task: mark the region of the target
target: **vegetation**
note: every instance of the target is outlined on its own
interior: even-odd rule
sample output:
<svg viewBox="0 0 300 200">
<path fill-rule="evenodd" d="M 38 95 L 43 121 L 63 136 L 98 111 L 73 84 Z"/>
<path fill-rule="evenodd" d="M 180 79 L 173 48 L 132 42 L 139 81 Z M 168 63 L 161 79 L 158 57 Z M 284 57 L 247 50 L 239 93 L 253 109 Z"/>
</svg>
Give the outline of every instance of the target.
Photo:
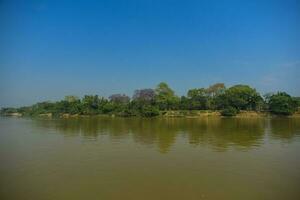
<svg viewBox="0 0 300 200">
<path fill-rule="evenodd" d="M 297 101 L 298 100 L 291 97 L 291 96 L 284 92 L 279 92 L 276 94 L 271 95 L 268 99 L 268 103 L 270 112 L 280 115 L 290 115 L 296 111 L 299 105 Z"/>
<path fill-rule="evenodd" d="M 124 94 L 114 94 L 106 98 L 95 95 L 86 95 L 81 99 L 75 96 L 66 96 L 63 100 L 55 102 L 42 102 L 29 106 L 17 108 L 1 108 L 1 114 L 6 115 L 11 115 L 17 113 L 27 116 L 36 116 L 50 113 L 54 116 L 61 116 L 66 114 L 71 115 L 90 115 L 107 114 L 127 117 L 132 116 L 153 117 L 171 110 L 184 110 L 188 111 L 199 110 L 203 110 L 220 111 L 221 115 L 226 116 L 234 116 L 242 110 L 251 111 L 269 111 L 274 114 L 279 115 L 290 115 L 294 113 L 300 105 L 300 98 L 291 96 L 283 92 L 279 92 L 275 94 L 268 94 L 263 97 L 253 88 L 247 85 L 235 85 L 227 89 L 223 83 L 217 83 L 206 88 L 196 88 L 188 90 L 187 96 L 178 97 L 168 84 L 163 82 L 158 84 L 155 89 L 148 88 L 134 91 L 132 98 Z"/>
<path fill-rule="evenodd" d="M 221 115 L 224 116 L 229 116 L 227 117 L 235 116 L 238 112 L 239 111 L 235 108 L 230 106 L 222 110 L 221 111 Z"/>
</svg>

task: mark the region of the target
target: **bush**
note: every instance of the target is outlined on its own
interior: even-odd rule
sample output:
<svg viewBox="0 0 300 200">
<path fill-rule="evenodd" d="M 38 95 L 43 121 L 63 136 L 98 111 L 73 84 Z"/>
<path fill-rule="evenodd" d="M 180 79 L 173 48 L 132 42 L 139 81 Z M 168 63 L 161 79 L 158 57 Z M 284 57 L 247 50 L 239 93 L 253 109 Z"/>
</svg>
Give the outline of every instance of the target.
<svg viewBox="0 0 300 200">
<path fill-rule="evenodd" d="M 113 103 L 109 102 L 110 103 L 107 103 L 103 106 L 102 111 L 105 115 L 106 114 L 113 112 L 115 109 L 115 107 Z"/>
<path fill-rule="evenodd" d="M 123 117 L 127 117 L 136 116 L 136 112 L 134 110 L 126 109 L 122 111 L 117 114 L 117 116 Z"/>
<path fill-rule="evenodd" d="M 140 112 L 141 116 L 146 117 L 153 117 L 159 115 L 159 109 L 157 107 L 153 106 L 144 106 L 141 110 Z"/>
<path fill-rule="evenodd" d="M 278 93 L 271 96 L 269 100 L 269 108 L 271 113 L 279 115 L 290 115 L 294 113 L 297 109 L 297 103 L 291 96 L 286 93 L 282 92 L 278 92 Z"/>
<path fill-rule="evenodd" d="M 4 114 L 15 113 L 19 111 L 15 108 L 2 108 L 0 112 L 2 114 Z"/>
<path fill-rule="evenodd" d="M 239 112 L 238 111 L 236 108 L 232 107 L 229 107 L 227 108 L 226 108 L 221 111 L 221 115 L 224 116 L 237 116 L 235 115 Z"/>
</svg>

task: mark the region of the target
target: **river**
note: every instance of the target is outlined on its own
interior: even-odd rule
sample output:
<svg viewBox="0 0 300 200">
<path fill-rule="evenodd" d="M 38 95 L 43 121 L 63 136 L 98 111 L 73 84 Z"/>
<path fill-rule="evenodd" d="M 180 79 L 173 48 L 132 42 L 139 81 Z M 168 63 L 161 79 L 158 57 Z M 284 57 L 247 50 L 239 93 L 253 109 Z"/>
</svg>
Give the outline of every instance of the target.
<svg viewBox="0 0 300 200">
<path fill-rule="evenodd" d="M 0 122 L 0 199 L 7 200 L 75 200 L 84 199 L 117 200 L 190 199 L 233 200 L 237 199 L 248 200 L 300 200 L 300 118 L 251 118 L 245 119 L 212 117 L 195 119 L 177 118 L 161 118 L 151 119 L 131 118 L 85 117 L 75 119 L 34 119 L 1 117 Z"/>
</svg>

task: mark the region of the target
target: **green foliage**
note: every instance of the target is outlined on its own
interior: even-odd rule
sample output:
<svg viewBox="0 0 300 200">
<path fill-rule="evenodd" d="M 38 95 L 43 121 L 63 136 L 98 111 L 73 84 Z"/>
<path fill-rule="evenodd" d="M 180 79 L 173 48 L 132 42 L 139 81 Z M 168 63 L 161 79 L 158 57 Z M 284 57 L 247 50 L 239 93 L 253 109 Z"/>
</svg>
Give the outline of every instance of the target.
<svg viewBox="0 0 300 200">
<path fill-rule="evenodd" d="M 145 107 L 144 105 L 140 111 L 140 115 L 144 117 L 151 117 L 158 116 L 159 114 L 159 109 L 157 107 L 149 105 L 146 105 Z"/>
<path fill-rule="evenodd" d="M 1 108 L 1 109 L 0 113 L 4 115 L 5 114 L 15 113 L 19 111 L 18 110 L 17 108 L 7 107 L 9 108 Z"/>
<path fill-rule="evenodd" d="M 178 106 L 180 100 L 175 94 L 173 90 L 169 87 L 167 83 L 163 82 L 162 82 L 158 84 L 155 90 L 155 94 L 156 94 L 155 98 L 155 102 L 157 106 L 158 106 L 160 110 L 165 110 L 176 109 Z"/>
<path fill-rule="evenodd" d="M 34 116 L 41 114 L 52 113 L 56 111 L 56 104 L 51 102 L 39 102 L 41 103 L 34 104 L 28 111 L 27 115 Z"/>
<path fill-rule="evenodd" d="M 168 110 L 184 110 L 191 113 L 195 110 L 221 110 L 222 116 L 234 116 L 241 110 L 249 110 L 253 111 L 268 110 L 275 114 L 286 115 L 292 114 L 300 105 L 300 97 L 292 97 L 285 93 L 270 94 L 264 95 L 264 100 L 256 90 L 247 85 L 236 85 L 226 89 L 224 83 L 217 83 L 206 88 L 197 88 L 188 90 L 187 95 L 179 98 L 167 83 L 162 82 L 154 89 L 149 88 L 135 91 L 132 100 L 124 94 L 117 94 L 111 95 L 108 99 L 97 95 L 86 95 L 81 99 L 75 96 L 66 96 L 63 100 L 55 102 L 40 102 L 30 106 L 15 108 L 1 108 L 1 114 L 20 113 L 23 115 L 34 116 L 51 113 L 55 116 L 59 116 L 63 114 L 76 114 L 85 115 L 108 114 L 112 114 L 125 117 L 134 116 L 151 117 L 159 115 L 160 111 L 164 112 Z"/>
<path fill-rule="evenodd" d="M 274 114 L 283 115 L 290 115 L 294 113 L 297 109 L 298 105 L 297 106 L 297 101 L 291 97 L 291 96 L 284 92 L 278 92 L 277 94 L 273 94 L 273 95 L 269 97 L 269 107 L 270 111 Z"/>
<path fill-rule="evenodd" d="M 237 115 L 238 111 L 236 108 L 230 106 L 226 108 L 221 111 L 221 115 L 224 116 L 229 116 L 229 117 Z"/>
<path fill-rule="evenodd" d="M 190 100 L 185 96 L 181 96 L 180 101 L 178 106 L 180 110 L 189 110 L 190 108 Z"/>
<path fill-rule="evenodd" d="M 29 115 L 30 111 L 31 113 L 32 107 L 30 106 L 24 106 L 19 108 L 18 107 L 17 112 L 22 114 L 25 115 Z"/>
<path fill-rule="evenodd" d="M 236 85 L 224 91 L 224 94 L 219 95 L 216 99 L 216 104 L 218 108 L 222 109 L 226 108 L 230 106 L 235 108 L 238 110 L 259 110 L 260 106 L 263 101 L 262 97 L 259 94 L 256 90 L 246 85 Z"/>
<path fill-rule="evenodd" d="M 295 102 L 298 108 L 300 107 L 300 97 L 293 97 L 293 99 Z"/>
<path fill-rule="evenodd" d="M 214 97 L 220 95 L 224 93 L 226 88 L 225 89 L 225 84 L 223 83 L 216 83 L 216 84 L 209 86 L 210 87 L 206 89 L 206 93 L 211 97 Z"/>
<path fill-rule="evenodd" d="M 103 104 L 102 111 L 104 114 L 113 113 L 117 108 L 116 109 L 117 106 L 118 105 L 112 102 L 107 102 L 104 106 Z"/>
<path fill-rule="evenodd" d="M 99 97 L 97 96 L 99 95 L 85 95 L 82 100 L 82 114 L 91 115 L 99 113 L 98 110 L 99 105 L 100 101 Z"/>
<path fill-rule="evenodd" d="M 117 116 L 124 117 L 129 117 L 138 115 L 137 111 L 132 109 L 126 108 L 121 111 L 122 112 L 117 113 Z"/>
<path fill-rule="evenodd" d="M 192 89 L 188 91 L 187 95 L 189 99 L 189 110 L 204 110 L 208 109 L 209 96 L 207 94 L 205 88 L 201 88 L 199 89 Z"/>
<path fill-rule="evenodd" d="M 55 115 L 59 115 L 60 113 L 77 114 L 81 114 L 82 109 L 82 105 L 80 100 L 79 99 L 69 100 L 65 100 L 68 98 L 64 98 L 66 99 L 55 103 L 51 103 L 53 104 L 51 111 L 49 108 L 47 111 L 47 108 L 45 113 L 53 113 Z"/>
</svg>

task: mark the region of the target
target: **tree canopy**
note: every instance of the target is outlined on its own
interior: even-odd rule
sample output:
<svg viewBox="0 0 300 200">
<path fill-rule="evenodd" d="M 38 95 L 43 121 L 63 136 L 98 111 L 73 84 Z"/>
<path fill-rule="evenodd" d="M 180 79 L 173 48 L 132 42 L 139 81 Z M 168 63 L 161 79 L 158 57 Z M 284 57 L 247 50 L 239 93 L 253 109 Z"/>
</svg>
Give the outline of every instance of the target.
<svg viewBox="0 0 300 200">
<path fill-rule="evenodd" d="M 151 117 L 156 116 L 168 110 L 218 110 L 223 116 L 235 116 L 240 110 L 255 111 L 269 111 L 274 114 L 285 115 L 293 114 L 297 110 L 300 105 L 300 98 L 291 96 L 284 92 L 279 92 L 275 94 L 269 93 L 263 97 L 253 88 L 247 85 L 238 84 L 228 88 L 226 88 L 224 83 L 217 83 L 205 88 L 201 87 L 188 90 L 186 95 L 179 98 L 167 83 L 161 82 L 154 89 L 150 88 L 135 90 L 132 98 L 124 94 L 113 94 L 107 98 L 96 95 L 84 95 L 82 99 L 72 95 L 66 96 L 63 100 L 55 102 L 40 102 L 30 106 L 25 106 L 18 108 L 1 108 L 1 114 L 20 113 L 24 115 L 32 116 L 49 113 L 58 116 L 64 114 L 97 115 L 98 114 L 113 114 L 121 116 L 136 116 Z"/>
<path fill-rule="evenodd" d="M 166 110 L 175 109 L 175 108 L 179 101 L 179 98 L 176 96 L 174 91 L 169 87 L 167 83 L 163 82 L 162 82 L 158 84 L 155 90 L 155 101 L 158 106 L 160 110 Z"/>
<path fill-rule="evenodd" d="M 281 115 L 289 115 L 296 111 L 298 106 L 298 104 L 297 100 L 292 98 L 291 96 L 284 92 L 279 92 L 276 94 L 274 94 L 270 96 L 268 100 L 269 108 L 270 112 Z"/>
</svg>

